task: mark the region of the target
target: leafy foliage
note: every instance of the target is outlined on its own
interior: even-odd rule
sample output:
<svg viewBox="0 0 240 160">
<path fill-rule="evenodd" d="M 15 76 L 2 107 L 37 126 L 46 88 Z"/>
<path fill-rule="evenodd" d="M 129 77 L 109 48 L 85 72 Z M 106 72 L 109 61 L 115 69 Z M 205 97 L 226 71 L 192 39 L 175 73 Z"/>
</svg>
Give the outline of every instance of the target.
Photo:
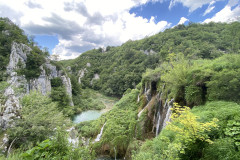
<svg viewBox="0 0 240 160">
<path fill-rule="evenodd" d="M 21 119 L 16 119 L 15 123 L 17 124 L 12 128 L 11 129 L 10 128 L 8 133 L 10 137 L 10 140 L 17 138 L 14 144 L 15 146 L 19 146 L 21 145 L 26 147 L 33 145 L 31 144 L 35 145 L 38 141 L 42 141 L 50 136 L 52 136 L 54 132 L 54 128 L 63 126 L 64 125 L 69 125 L 69 120 L 65 119 L 62 113 L 58 111 L 56 103 L 52 102 L 50 98 L 44 96 L 37 92 L 31 92 L 30 94 L 23 97 L 22 102 Z"/>
<path fill-rule="evenodd" d="M 210 159 L 238 159 L 240 155 L 238 151 L 235 146 L 234 139 L 228 138 L 225 134 L 226 128 L 231 129 L 233 127 L 228 128 L 228 122 L 239 118 L 238 111 L 240 106 L 235 103 L 223 102 L 214 102 L 208 103 L 203 106 L 194 107 L 191 112 L 189 108 L 182 108 L 177 105 L 173 112 L 172 118 L 172 122 L 161 132 L 159 136 L 151 140 L 146 141 L 141 147 L 139 152 L 133 155 L 133 159 L 141 160 L 146 159 Z M 219 119 L 217 121 L 213 119 Z"/>
<path fill-rule="evenodd" d="M 28 41 L 27 36 L 24 35 L 22 30 L 16 25 L 11 22 L 8 18 L 0 18 L 0 63 L 0 81 L 1 81 L 5 80 L 6 77 L 5 72 L 7 65 L 9 61 L 9 57 L 11 52 L 11 46 L 13 41 L 21 43 L 28 43 Z"/>
<path fill-rule="evenodd" d="M 38 144 L 34 147 L 22 154 L 21 156 L 23 160 L 32 160 L 51 159 L 60 159 L 64 160 L 75 159 L 86 159 L 90 160 L 94 159 L 94 155 L 92 155 L 88 149 L 84 147 L 81 147 L 75 148 L 69 144 L 69 143 L 64 132 L 60 131 L 58 131 L 53 139 L 50 140 L 50 139 L 45 140 Z"/>
<path fill-rule="evenodd" d="M 232 138 L 233 138 L 234 141 L 236 146 L 238 147 L 238 150 L 240 150 L 240 122 L 238 121 L 228 121 L 227 127 L 225 133 L 226 135 Z"/>
<path fill-rule="evenodd" d="M 71 66 L 73 72 L 77 75 L 80 70 L 87 70 L 81 80 L 83 87 L 88 87 L 99 90 L 108 95 L 122 96 L 125 91 L 129 88 L 134 88 L 141 81 L 142 75 L 147 68 L 153 69 L 166 62 L 170 62 L 176 57 L 182 57 L 178 55 L 185 55 L 187 64 L 188 60 L 205 59 L 213 59 L 229 53 L 240 53 L 240 43 L 238 43 L 240 38 L 240 22 L 235 22 L 230 24 L 220 23 L 196 24 L 191 22 L 188 26 L 180 25 L 170 29 L 168 29 L 153 36 L 136 41 L 129 41 L 119 47 L 107 47 L 105 52 L 103 49 L 95 49 L 84 53 L 74 60 L 62 61 L 63 66 Z M 184 74 L 188 68 L 183 68 L 182 72 L 177 72 L 173 71 L 178 68 L 181 71 L 181 63 L 170 72 L 174 72 L 179 76 L 179 80 L 183 80 Z M 93 80 L 92 85 L 91 83 L 95 73 L 100 75 L 100 80 Z M 87 66 L 88 62 L 91 66 Z M 181 92 L 185 92 L 183 88 Z M 159 74 L 154 74 L 158 77 Z"/>
</svg>

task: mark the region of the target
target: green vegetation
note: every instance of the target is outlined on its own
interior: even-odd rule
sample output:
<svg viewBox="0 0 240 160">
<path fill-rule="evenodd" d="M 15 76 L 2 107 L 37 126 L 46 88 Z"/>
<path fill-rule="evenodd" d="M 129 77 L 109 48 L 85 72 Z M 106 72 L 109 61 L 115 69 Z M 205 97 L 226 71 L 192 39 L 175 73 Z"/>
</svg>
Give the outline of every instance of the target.
<svg viewBox="0 0 240 160">
<path fill-rule="evenodd" d="M 38 142 L 42 141 L 48 138 L 53 135 L 54 131 L 54 128 L 63 126 L 67 126 L 70 124 L 69 120 L 65 119 L 62 113 L 58 111 L 56 103 L 52 102 L 50 98 L 41 95 L 41 94 L 37 92 L 33 92 L 28 95 L 24 96 L 21 103 L 22 103 L 22 108 L 21 113 L 18 114 L 21 115 L 21 119 L 16 119 L 15 123 L 16 123 L 14 127 L 9 129 L 8 133 L 9 135 L 10 141 L 12 141 L 16 138 L 14 145 L 15 146 L 17 147 L 24 146 L 25 148 L 33 146 Z"/>
<path fill-rule="evenodd" d="M 215 101 L 207 104 L 203 106 L 194 107 L 192 111 L 190 112 L 189 108 L 182 108 L 176 107 L 172 116 L 172 122 L 163 130 L 159 136 L 155 138 L 144 143 L 141 147 L 139 152 L 135 155 L 133 155 L 133 159 L 139 160 L 143 159 L 147 160 L 154 159 L 211 159 L 239 159 L 240 157 L 239 151 L 236 147 L 236 144 L 234 143 L 234 139 L 230 139 L 225 132 L 228 127 L 228 121 L 232 122 L 234 120 L 239 120 L 238 112 L 240 105 L 233 103 L 227 102 Z M 179 116 L 179 111 L 181 113 Z M 215 119 L 219 121 L 213 120 Z"/>
<path fill-rule="evenodd" d="M 21 43 L 28 43 L 28 41 L 27 37 L 23 34 L 23 30 L 22 30 L 17 26 L 11 22 L 8 18 L 0 18 L 0 63 L 0 81 L 6 80 L 7 74 L 6 76 L 5 71 L 9 61 L 9 57 L 11 52 L 11 46 L 13 41 Z"/>
<path fill-rule="evenodd" d="M 101 49 L 95 49 L 84 53 L 76 59 L 61 62 L 65 66 L 71 66 L 72 70 L 75 75 L 78 75 L 80 70 L 86 70 L 84 76 L 81 80 L 83 87 L 88 87 L 99 90 L 108 95 L 122 96 L 125 91 L 129 88 L 134 88 L 141 81 L 142 73 L 144 73 L 147 68 L 153 69 L 160 66 L 164 62 L 168 62 L 172 59 L 170 55 L 177 55 L 182 54 L 187 60 L 206 59 L 213 59 L 221 56 L 225 54 L 240 53 L 240 22 L 235 22 L 230 24 L 220 23 L 198 24 L 193 23 L 188 25 L 189 26 L 180 25 L 173 28 L 144 39 L 136 41 L 129 41 L 119 47 L 107 47 L 105 52 Z M 100 78 L 99 80 L 92 80 L 95 74 L 99 74 Z M 87 66 L 88 62 L 91 66 Z"/>
<path fill-rule="evenodd" d="M 45 55 L 43 53 L 38 47 L 34 46 L 32 48 L 31 54 L 27 55 L 27 57 L 26 68 L 19 68 L 21 69 L 17 70 L 18 74 L 23 75 L 25 75 L 26 79 L 29 80 L 34 78 L 38 78 L 40 76 L 41 72 L 42 71 L 40 67 L 45 61 Z"/>
<path fill-rule="evenodd" d="M 8 157 L 4 155 L 0 159 L 90 159 L 94 159 L 95 155 L 106 154 L 112 156 L 131 158 L 135 160 L 170 159 L 202 159 L 206 160 L 219 159 L 240 159 L 240 117 L 239 113 L 240 85 L 240 22 L 235 22 L 230 24 L 218 23 L 181 25 L 138 41 L 129 41 L 118 47 L 107 47 L 105 51 L 101 48 L 86 52 L 76 59 L 58 62 L 50 62 L 71 79 L 73 100 L 74 106 L 70 106 L 70 99 L 60 77 L 51 79 L 51 95 L 43 96 L 37 92 L 32 92 L 21 99 L 22 108 L 14 121 L 15 125 L 7 131 L 13 152 Z M 0 18 L 0 62 L 0 90 L 1 114 L 4 106 L 2 105 L 5 101 L 4 90 L 8 87 L 6 69 L 9 59 L 11 46 L 14 41 L 25 44 L 32 49 L 28 57 L 25 69 L 19 61 L 17 73 L 25 76 L 28 81 L 39 76 L 41 72 L 40 66 L 44 67 L 45 59 L 48 53 L 39 49 L 32 40 L 28 40 L 23 31 L 6 19 Z M 102 109 L 111 105 L 118 99 L 107 97 L 101 94 L 122 97 L 109 112 L 105 113 L 97 120 L 79 123 L 75 126 L 77 130 L 80 143 L 78 146 L 73 146 L 68 142 L 66 130 L 73 125 L 68 117 L 85 110 L 94 109 Z M 180 105 L 175 104 L 172 111 L 171 122 L 154 139 L 155 119 L 157 112 L 157 106 L 172 98 Z M 138 118 L 138 113 L 148 103 L 144 94 L 145 87 L 150 88 L 153 100 Z M 80 141 L 82 137 L 90 140 L 89 147 L 84 146 L 85 141 Z M 103 130 L 100 141 L 94 141 L 102 128 Z M 81 84 L 77 83 L 81 74 Z M 21 87 L 15 91 L 21 92 Z M 137 101 L 139 95 L 141 101 Z M 48 75 L 50 72 L 45 68 Z"/>
<path fill-rule="evenodd" d="M 72 116 L 74 113 L 73 109 L 70 105 L 70 98 L 67 94 L 66 89 L 62 82 L 62 79 L 60 77 L 56 77 L 56 78 L 51 79 L 51 87 L 52 87 L 50 96 L 52 100 L 58 104 L 57 106 L 59 110 L 59 111 L 63 111 L 64 115 L 68 116 Z"/>
<path fill-rule="evenodd" d="M 91 89 L 83 89 L 81 93 L 82 96 L 79 98 L 82 98 L 78 101 L 80 101 L 80 103 L 79 105 L 82 110 L 90 110 L 94 109 L 99 110 L 103 109 L 107 107 L 109 107 L 111 108 L 115 102 L 119 100 L 118 99 L 113 97 L 108 97 L 98 92 Z"/>
<path fill-rule="evenodd" d="M 21 154 L 21 158 L 24 160 L 31 160 L 50 159 L 58 159 L 67 160 L 71 159 L 75 160 L 80 159 L 92 160 L 94 159 L 94 155 L 91 155 L 90 151 L 86 148 L 83 147 L 75 148 L 70 144 L 66 138 L 66 133 L 58 131 L 55 136 L 52 140 L 48 139 L 43 141 L 36 146 L 25 152 L 26 153 Z"/>
<path fill-rule="evenodd" d="M 240 92 L 239 94 L 240 79 L 239 75 L 240 71 L 240 56 L 237 54 L 228 54 L 220 57 L 213 60 L 200 60 L 190 61 L 186 59 L 183 55 L 179 54 L 174 60 L 168 63 L 163 63 L 161 67 L 157 68 L 154 70 L 149 70 L 143 75 L 143 79 L 142 84 L 153 81 L 158 82 L 158 91 L 163 91 L 162 86 L 164 84 L 166 84 L 165 91 L 168 91 L 169 94 L 164 96 L 170 99 L 174 98 L 176 102 L 190 106 L 199 105 L 203 104 L 207 101 L 220 100 L 232 101 L 239 102 Z"/>
<path fill-rule="evenodd" d="M 21 68 L 21 62 L 19 62 L 19 66 L 20 68 L 16 71 L 21 75 L 25 75 L 27 79 L 28 80 L 39 77 L 41 70 L 39 67 L 45 62 L 45 57 L 49 55 L 48 51 L 46 50 L 42 51 L 33 41 L 29 39 L 19 27 L 11 22 L 8 18 L 0 18 L 0 62 L 1 60 L 0 69 L 0 81 L 2 81 L 6 80 L 7 76 L 5 71 L 7 66 L 9 62 L 9 58 L 11 51 L 12 43 L 15 42 L 24 44 L 28 46 L 32 49 L 31 54 L 27 55 L 27 57 L 26 68 Z"/>
</svg>

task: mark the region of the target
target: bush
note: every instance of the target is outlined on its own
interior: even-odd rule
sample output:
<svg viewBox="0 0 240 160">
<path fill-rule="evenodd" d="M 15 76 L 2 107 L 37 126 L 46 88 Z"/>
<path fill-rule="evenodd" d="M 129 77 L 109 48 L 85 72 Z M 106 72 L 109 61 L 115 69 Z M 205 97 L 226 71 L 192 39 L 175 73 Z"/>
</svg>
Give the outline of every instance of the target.
<svg viewBox="0 0 240 160">
<path fill-rule="evenodd" d="M 53 135 L 54 131 L 54 128 L 59 127 L 68 126 L 70 122 L 69 120 L 65 119 L 62 113 L 58 111 L 57 106 L 57 104 L 51 101 L 51 99 L 45 96 L 41 95 L 41 93 L 36 92 L 32 92 L 28 95 L 25 95 L 22 99 L 21 103 L 22 105 L 21 115 L 21 119 L 16 119 L 15 121 L 15 125 L 14 127 L 9 129 L 8 132 L 11 141 L 16 138 L 17 138 L 15 142 L 14 141 L 14 145 L 20 147 L 18 146 L 28 147 L 28 145 L 34 145 L 38 142 L 48 138 Z"/>
</svg>

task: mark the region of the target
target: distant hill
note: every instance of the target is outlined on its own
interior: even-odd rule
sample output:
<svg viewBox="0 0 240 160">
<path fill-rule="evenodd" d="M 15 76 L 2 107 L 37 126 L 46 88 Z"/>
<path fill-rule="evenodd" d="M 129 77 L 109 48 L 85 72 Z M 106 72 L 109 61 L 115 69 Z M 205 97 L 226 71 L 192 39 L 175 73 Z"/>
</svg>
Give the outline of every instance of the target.
<svg viewBox="0 0 240 160">
<path fill-rule="evenodd" d="M 240 54 L 240 22 L 235 22 L 230 24 L 224 23 L 215 23 L 201 24 L 191 23 L 187 26 L 183 25 L 179 25 L 171 29 L 168 29 L 153 36 L 136 41 L 129 41 L 118 47 L 112 47 L 108 46 L 105 50 L 101 48 L 88 51 L 82 54 L 77 58 L 73 60 L 62 61 L 61 63 L 66 67 L 70 66 L 69 70 L 79 79 L 83 87 L 88 87 L 99 90 L 108 95 L 122 96 L 125 91 L 129 88 L 133 88 L 141 81 L 142 73 L 148 68 L 154 69 L 162 63 L 169 60 L 172 54 L 178 55 L 177 54 L 182 53 L 188 60 L 201 59 L 213 59 L 225 54 L 234 53 Z"/>
</svg>

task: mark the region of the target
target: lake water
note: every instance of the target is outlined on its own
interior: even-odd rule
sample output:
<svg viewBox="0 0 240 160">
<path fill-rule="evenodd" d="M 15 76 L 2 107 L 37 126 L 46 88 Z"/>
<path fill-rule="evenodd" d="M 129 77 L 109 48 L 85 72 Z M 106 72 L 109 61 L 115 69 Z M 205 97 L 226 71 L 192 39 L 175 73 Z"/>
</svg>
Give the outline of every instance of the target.
<svg viewBox="0 0 240 160">
<path fill-rule="evenodd" d="M 85 111 L 75 116 L 74 115 L 73 122 L 73 123 L 77 123 L 75 124 L 86 121 L 95 120 L 100 117 L 103 112 L 102 112 L 98 110 L 87 110 L 89 111 Z"/>
</svg>

